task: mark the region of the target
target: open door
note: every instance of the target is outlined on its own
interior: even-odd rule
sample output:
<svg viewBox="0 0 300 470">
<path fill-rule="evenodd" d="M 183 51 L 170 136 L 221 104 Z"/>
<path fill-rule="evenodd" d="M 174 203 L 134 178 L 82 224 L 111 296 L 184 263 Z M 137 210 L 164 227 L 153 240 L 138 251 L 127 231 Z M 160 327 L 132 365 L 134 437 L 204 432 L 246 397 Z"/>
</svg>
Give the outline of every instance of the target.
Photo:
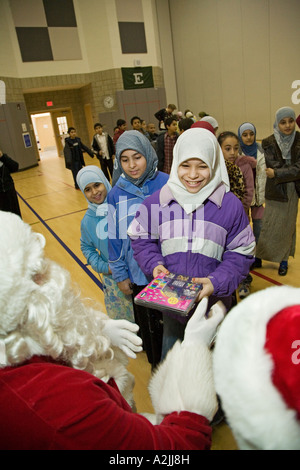
<svg viewBox="0 0 300 470">
<path fill-rule="evenodd" d="M 63 151 L 65 143 L 65 138 L 68 137 L 68 131 L 67 133 L 69 127 L 74 126 L 73 122 L 73 118 L 71 109 L 66 109 L 59 111 L 55 110 L 51 111 L 51 115 L 55 136 L 57 147 L 59 151 L 59 155 L 63 157 Z"/>
</svg>

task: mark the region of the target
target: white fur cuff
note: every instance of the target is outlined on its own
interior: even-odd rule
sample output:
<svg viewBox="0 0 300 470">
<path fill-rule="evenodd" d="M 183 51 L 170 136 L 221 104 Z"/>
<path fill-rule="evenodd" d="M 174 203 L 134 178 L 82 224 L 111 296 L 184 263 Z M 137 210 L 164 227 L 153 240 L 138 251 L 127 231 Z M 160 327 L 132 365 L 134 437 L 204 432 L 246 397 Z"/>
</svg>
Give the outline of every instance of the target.
<svg viewBox="0 0 300 470">
<path fill-rule="evenodd" d="M 206 345 L 194 344 L 184 346 L 178 341 L 174 346 L 151 379 L 149 386 L 150 395 L 152 399 L 152 403 L 156 413 L 164 416 L 173 412 L 188 411 L 204 416 L 211 421 L 217 409 L 217 400 L 214 386 L 212 368 L 212 356 Z"/>
</svg>

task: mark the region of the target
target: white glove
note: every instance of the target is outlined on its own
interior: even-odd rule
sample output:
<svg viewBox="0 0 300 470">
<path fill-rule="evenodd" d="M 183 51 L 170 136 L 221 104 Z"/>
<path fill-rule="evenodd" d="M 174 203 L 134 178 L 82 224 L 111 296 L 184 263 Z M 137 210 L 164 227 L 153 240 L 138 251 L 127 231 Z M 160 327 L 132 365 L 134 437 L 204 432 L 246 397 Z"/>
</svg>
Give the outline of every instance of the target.
<svg viewBox="0 0 300 470">
<path fill-rule="evenodd" d="M 132 358 L 136 358 L 135 352 L 139 352 L 142 351 L 142 339 L 136 334 L 139 329 L 139 326 L 126 320 L 118 320 L 110 319 L 105 322 L 103 330 L 104 335 L 109 337 L 113 346 L 120 348 L 127 356 Z"/>
<path fill-rule="evenodd" d="M 224 318 L 226 312 L 226 308 L 222 302 L 220 301 L 213 305 L 209 312 L 207 316 L 205 316 L 207 309 L 208 301 L 208 297 L 204 297 L 200 302 L 197 308 L 187 324 L 185 331 L 184 339 L 182 345 L 184 346 L 189 344 L 198 342 L 209 346 L 216 332 L 217 327 Z"/>
</svg>

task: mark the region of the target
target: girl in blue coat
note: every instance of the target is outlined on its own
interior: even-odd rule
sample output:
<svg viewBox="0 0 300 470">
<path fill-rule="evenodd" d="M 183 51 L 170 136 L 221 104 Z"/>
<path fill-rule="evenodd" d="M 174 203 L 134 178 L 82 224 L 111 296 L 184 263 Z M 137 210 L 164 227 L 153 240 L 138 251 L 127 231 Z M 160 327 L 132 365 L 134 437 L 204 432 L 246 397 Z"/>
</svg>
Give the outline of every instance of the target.
<svg viewBox="0 0 300 470">
<path fill-rule="evenodd" d="M 119 138 L 116 145 L 116 159 L 118 166 L 122 172 L 118 180 L 108 195 L 109 216 L 108 220 L 109 242 L 109 263 L 114 279 L 123 293 L 134 297 L 147 285 L 149 281 L 142 271 L 134 258 L 130 239 L 127 234 L 127 230 L 138 209 L 145 199 L 164 186 L 168 179 L 168 175 L 157 170 L 158 158 L 149 140 L 138 131 L 125 131 Z M 161 314 L 154 314 L 154 311 L 134 304 L 135 321 L 139 325 L 144 346 L 149 361 L 153 367 L 160 361 L 162 331 Z"/>
<path fill-rule="evenodd" d="M 108 316 L 115 319 L 125 319 L 130 321 L 134 321 L 132 302 L 131 297 L 121 292 L 111 275 L 108 260 L 107 216 L 108 209 L 107 202 L 107 195 L 111 187 L 103 172 L 96 166 L 90 165 L 80 170 L 77 176 L 77 183 L 84 195 L 88 203 L 88 209 L 81 223 L 81 250 L 87 261 L 94 271 L 102 275 L 103 288 L 105 305 Z"/>
</svg>

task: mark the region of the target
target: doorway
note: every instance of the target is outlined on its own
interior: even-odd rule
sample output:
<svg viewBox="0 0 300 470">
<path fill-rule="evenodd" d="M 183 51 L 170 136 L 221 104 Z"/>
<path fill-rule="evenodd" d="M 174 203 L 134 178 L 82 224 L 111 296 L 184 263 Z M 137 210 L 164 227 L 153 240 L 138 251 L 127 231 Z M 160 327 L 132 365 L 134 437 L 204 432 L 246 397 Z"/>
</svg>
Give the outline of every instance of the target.
<svg viewBox="0 0 300 470">
<path fill-rule="evenodd" d="M 40 158 L 42 159 L 48 156 L 57 156 L 57 148 L 51 116 L 49 112 L 33 114 L 31 116 L 35 137 L 38 149 Z"/>
<path fill-rule="evenodd" d="M 50 111 L 31 114 L 31 118 L 39 154 L 41 159 L 45 159 L 47 157 L 62 157 L 65 143 L 65 139 L 68 135 L 68 128 L 73 125 L 73 119 L 71 109 L 65 109 L 61 110 Z"/>
<path fill-rule="evenodd" d="M 65 144 L 65 138 L 68 137 L 68 128 L 74 126 L 73 121 L 73 117 L 71 109 L 65 109 L 61 110 L 56 110 L 51 111 L 51 115 L 55 138 L 59 156 L 63 156 L 63 152 Z"/>
</svg>

